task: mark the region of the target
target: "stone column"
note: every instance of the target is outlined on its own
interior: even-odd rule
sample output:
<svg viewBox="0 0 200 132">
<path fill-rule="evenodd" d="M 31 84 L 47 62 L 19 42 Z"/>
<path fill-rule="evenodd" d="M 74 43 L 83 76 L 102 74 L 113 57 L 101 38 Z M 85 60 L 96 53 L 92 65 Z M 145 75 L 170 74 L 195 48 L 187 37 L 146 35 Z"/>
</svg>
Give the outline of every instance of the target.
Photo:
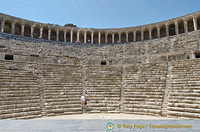
<svg viewBox="0 0 200 132">
<path fill-rule="evenodd" d="M 64 42 L 66 42 L 66 29 L 64 29 Z"/>
<path fill-rule="evenodd" d="M 40 37 L 38 37 L 42 39 L 43 37 L 42 38 L 43 34 L 43 28 L 40 24 Z"/>
<path fill-rule="evenodd" d="M 158 24 L 157 27 L 157 37 L 160 38 L 160 28 Z"/>
<path fill-rule="evenodd" d="M 144 39 L 144 32 L 142 28 L 141 30 L 141 41 L 145 40 Z"/>
<path fill-rule="evenodd" d="M 175 30 L 177 36 L 179 34 L 178 25 L 177 21 L 175 21 Z"/>
<path fill-rule="evenodd" d="M 121 32 L 117 33 L 119 34 L 119 41 L 121 44 Z"/>
<path fill-rule="evenodd" d="M 100 45 L 101 41 L 101 32 L 99 32 L 98 34 L 98 38 L 100 38 L 98 40 Z"/>
<path fill-rule="evenodd" d="M 114 43 L 114 35 L 116 34 L 112 33 L 112 43 Z"/>
<path fill-rule="evenodd" d="M 85 30 L 84 32 L 84 43 L 88 43 L 86 42 L 87 40 L 86 39 L 87 35 Z"/>
<path fill-rule="evenodd" d="M 151 27 L 149 27 L 149 38 L 151 41 L 152 38 Z"/>
<path fill-rule="evenodd" d="M 33 34 L 34 26 L 36 25 L 32 24 L 31 27 L 31 38 L 33 38 Z"/>
<path fill-rule="evenodd" d="M 79 29 L 77 32 L 77 41 L 81 40 L 79 38 Z"/>
<path fill-rule="evenodd" d="M 91 32 L 91 42 L 93 45 L 93 38 L 94 34 L 95 33 Z"/>
<path fill-rule="evenodd" d="M 21 29 L 21 35 L 24 36 L 24 21 L 20 24 L 22 24 Z"/>
<path fill-rule="evenodd" d="M 195 16 L 193 16 L 193 21 L 194 27 L 194 31 L 197 31 L 198 27 L 197 29 L 197 22 Z"/>
<path fill-rule="evenodd" d="M 187 21 L 188 20 L 184 19 L 184 24 L 185 32 L 187 33 L 188 32 Z"/>
<path fill-rule="evenodd" d="M 59 41 L 59 30 L 60 29 L 56 28 L 56 41 Z"/>
<path fill-rule="evenodd" d="M 168 24 L 169 23 L 165 24 L 166 30 L 166 36 L 169 36 L 169 30 L 168 26 L 169 28 Z"/>
<path fill-rule="evenodd" d="M 49 26 L 48 33 L 48 40 L 52 39 L 51 38 L 51 31 Z"/>
<path fill-rule="evenodd" d="M 1 32 L 4 32 L 4 25 L 5 21 L 4 20 L 4 16 L 1 21 Z"/>
<path fill-rule="evenodd" d="M 136 42 L 136 31 L 135 29 L 133 33 L 134 35 L 134 42 Z"/>
<path fill-rule="evenodd" d="M 11 30 L 11 34 L 14 34 L 15 30 L 15 21 L 16 23 L 15 19 L 12 23 Z"/>
<path fill-rule="evenodd" d="M 70 31 L 70 42 L 73 43 L 73 31 Z"/>
<path fill-rule="evenodd" d="M 105 32 L 105 43 L 108 43 L 107 38 L 108 34 L 109 33 Z"/>
<path fill-rule="evenodd" d="M 126 32 L 126 41 L 128 44 L 128 32 Z"/>
</svg>

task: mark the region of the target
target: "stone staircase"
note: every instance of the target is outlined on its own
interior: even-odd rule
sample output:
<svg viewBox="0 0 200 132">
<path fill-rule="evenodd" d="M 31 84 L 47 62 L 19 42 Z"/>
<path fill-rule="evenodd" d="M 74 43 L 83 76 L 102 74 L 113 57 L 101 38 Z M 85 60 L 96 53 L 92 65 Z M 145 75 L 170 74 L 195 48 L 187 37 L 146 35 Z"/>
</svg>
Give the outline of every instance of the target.
<svg viewBox="0 0 200 132">
<path fill-rule="evenodd" d="M 80 98 L 82 89 L 81 82 L 81 67 L 77 66 L 62 65 L 52 64 L 45 64 L 41 65 L 41 71 L 42 85 L 41 83 L 44 93 L 44 98 L 43 96 L 44 104 L 44 109 L 43 113 L 46 113 L 47 116 L 63 115 L 68 114 L 78 114 L 82 113 L 82 110 L 80 102 Z"/>
<path fill-rule="evenodd" d="M 97 66 L 89 67 L 89 66 L 85 68 L 85 76 L 86 76 L 84 81 L 87 92 L 87 99 L 89 100 L 87 106 L 87 113 L 100 113 L 98 112 L 105 113 L 103 112 L 108 113 L 106 112 L 113 113 L 118 113 L 120 112 L 119 107 L 120 109 L 120 100 L 121 80 L 121 68 L 116 66 Z"/>
<path fill-rule="evenodd" d="M 123 112 L 126 113 L 142 114 L 147 115 L 161 115 L 162 110 L 162 106 L 164 94 L 166 79 L 166 63 L 163 63 L 159 64 L 153 64 L 133 65 L 125 67 L 124 80 L 124 95 Z"/>
<path fill-rule="evenodd" d="M 40 106 L 40 98 L 38 84 L 38 78 L 37 74 L 34 73 L 36 66 L 35 64 L 31 63 L 18 62 L 10 61 L 0 61 L 0 119 L 5 119 L 9 118 L 18 119 L 25 119 L 36 118 L 41 117 Z"/>
<path fill-rule="evenodd" d="M 168 112 L 168 116 L 178 117 L 185 118 L 200 118 L 200 61 L 199 59 L 195 59 L 193 60 L 189 60 L 173 62 L 172 63 L 171 77 L 169 87 L 169 95 Z"/>
</svg>

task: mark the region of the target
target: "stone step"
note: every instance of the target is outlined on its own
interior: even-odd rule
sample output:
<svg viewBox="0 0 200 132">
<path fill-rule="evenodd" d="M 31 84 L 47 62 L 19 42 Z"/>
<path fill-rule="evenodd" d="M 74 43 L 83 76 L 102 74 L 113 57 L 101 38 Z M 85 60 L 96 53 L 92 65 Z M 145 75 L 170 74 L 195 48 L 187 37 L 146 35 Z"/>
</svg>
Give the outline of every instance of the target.
<svg viewBox="0 0 200 132">
<path fill-rule="evenodd" d="M 185 117 L 194 118 L 198 118 L 199 119 L 200 118 L 200 114 L 198 113 L 191 113 L 187 112 L 175 111 L 168 111 L 167 113 L 168 115 L 172 115 L 178 117 Z"/>
</svg>

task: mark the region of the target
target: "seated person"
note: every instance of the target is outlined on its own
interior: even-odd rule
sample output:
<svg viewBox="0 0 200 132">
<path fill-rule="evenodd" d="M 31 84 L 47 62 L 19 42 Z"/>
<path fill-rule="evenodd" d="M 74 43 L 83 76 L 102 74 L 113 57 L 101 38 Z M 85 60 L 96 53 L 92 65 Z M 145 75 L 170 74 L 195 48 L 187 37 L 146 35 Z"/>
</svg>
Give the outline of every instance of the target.
<svg viewBox="0 0 200 132">
<path fill-rule="evenodd" d="M 80 99 L 82 106 L 85 106 L 86 104 L 86 96 L 82 95 Z"/>
</svg>

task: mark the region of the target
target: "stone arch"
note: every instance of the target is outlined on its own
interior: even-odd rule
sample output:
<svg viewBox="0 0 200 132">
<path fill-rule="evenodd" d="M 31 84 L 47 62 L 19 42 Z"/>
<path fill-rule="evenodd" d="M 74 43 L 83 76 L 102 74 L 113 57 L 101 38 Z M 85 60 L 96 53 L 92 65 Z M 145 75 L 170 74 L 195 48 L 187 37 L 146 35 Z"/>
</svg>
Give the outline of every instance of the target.
<svg viewBox="0 0 200 132">
<path fill-rule="evenodd" d="M 40 36 L 40 26 L 39 25 L 35 25 L 34 29 L 33 30 L 33 38 L 34 38 L 38 39 Z"/>
<path fill-rule="evenodd" d="M 112 43 L 112 34 L 110 33 L 108 33 L 107 38 L 107 43 Z"/>
<path fill-rule="evenodd" d="M 142 36 L 144 36 L 144 40 L 149 40 L 149 30 L 148 29 L 144 29 L 144 33 L 143 31 L 144 35 Z"/>
<path fill-rule="evenodd" d="M 101 42 L 102 44 L 105 43 L 105 32 L 101 32 L 101 36 L 100 39 L 101 37 Z"/>
<path fill-rule="evenodd" d="M 7 33 L 11 33 L 11 28 L 12 22 L 10 20 L 6 20 L 4 24 L 4 32 Z"/>
<path fill-rule="evenodd" d="M 141 31 L 139 30 L 137 31 L 136 32 L 136 41 L 141 41 Z"/>
<path fill-rule="evenodd" d="M 51 29 L 50 40 L 52 40 L 56 41 L 57 36 L 56 29 L 57 28 L 52 27 Z"/>
<path fill-rule="evenodd" d="M 81 30 L 79 32 L 79 41 L 82 43 L 84 43 L 84 32 L 85 31 Z"/>
<path fill-rule="evenodd" d="M 119 40 L 119 33 L 114 33 L 114 43 L 117 43 Z"/>
<path fill-rule="evenodd" d="M 77 40 L 77 31 L 75 30 L 73 30 L 73 36 L 72 41 L 74 44 Z"/>
<path fill-rule="evenodd" d="M 127 33 L 123 32 L 121 34 L 121 42 L 124 43 L 126 42 L 126 34 Z"/>
<path fill-rule="evenodd" d="M 160 37 L 166 37 L 166 28 L 164 24 L 160 26 Z"/>
<path fill-rule="evenodd" d="M 157 28 L 155 27 L 153 27 L 151 32 L 152 36 L 152 39 L 154 39 L 158 38 Z"/>
<path fill-rule="evenodd" d="M 189 32 L 194 31 L 194 28 L 193 19 L 191 18 L 187 20 L 188 33 Z"/>
<path fill-rule="evenodd" d="M 96 44 L 98 43 L 98 33 L 99 32 L 95 31 L 93 37 L 93 43 Z"/>
<path fill-rule="evenodd" d="M 16 22 L 15 25 L 15 29 L 14 34 L 17 35 L 21 35 L 21 23 L 20 22 Z"/>
<path fill-rule="evenodd" d="M 43 26 L 43 29 L 42 38 L 48 40 L 48 28 L 49 30 L 48 26 Z"/>
<path fill-rule="evenodd" d="M 131 31 L 129 32 L 128 33 L 128 42 L 133 42 L 134 40 L 134 35 L 132 31 Z"/>
<path fill-rule="evenodd" d="M 91 43 L 91 31 L 87 31 L 86 34 L 86 39 L 87 43 Z"/>
<path fill-rule="evenodd" d="M 170 36 L 176 35 L 175 26 L 174 22 L 171 22 L 168 27 L 169 35 Z"/>
<path fill-rule="evenodd" d="M 67 29 L 66 32 L 66 42 L 72 42 L 70 41 L 71 39 L 71 33 L 70 29 Z"/>
<path fill-rule="evenodd" d="M 61 28 L 59 31 L 59 39 L 58 37 L 59 41 L 64 42 L 64 32 Z"/>
<path fill-rule="evenodd" d="M 31 37 L 31 28 L 30 24 L 26 23 L 25 22 L 24 29 L 24 36 L 29 37 Z"/>
<path fill-rule="evenodd" d="M 184 21 L 182 19 L 177 22 L 178 24 L 178 28 L 179 34 L 185 33 L 184 26 Z"/>
<path fill-rule="evenodd" d="M 197 26 L 197 30 L 200 30 L 200 16 L 198 16 L 196 20 Z"/>
</svg>

